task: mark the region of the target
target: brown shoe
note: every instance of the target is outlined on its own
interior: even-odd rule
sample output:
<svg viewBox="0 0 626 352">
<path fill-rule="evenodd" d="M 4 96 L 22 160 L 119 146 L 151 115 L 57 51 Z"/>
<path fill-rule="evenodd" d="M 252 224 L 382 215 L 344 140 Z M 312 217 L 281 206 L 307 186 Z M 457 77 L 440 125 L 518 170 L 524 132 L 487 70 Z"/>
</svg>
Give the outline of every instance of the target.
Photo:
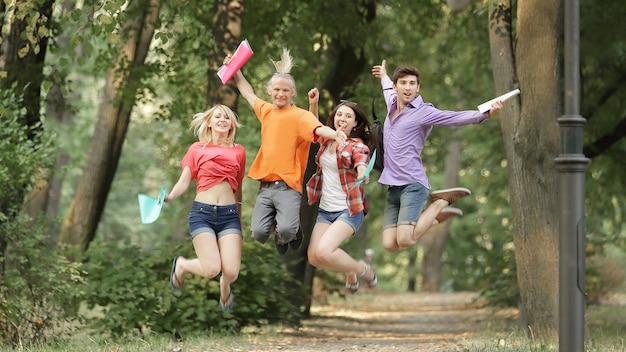
<svg viewBox="0 0 626 352">
<path fill-rule="evenodd" d="M 452 217 L 457 216 L 463 216 L 463 214 L 462 210 L 454 207 L 446 206 L 448 207 L 443 208 L 439 214 L 437 215 L 436 219 L 438 223 L 442 223 Z"/>
<path fill-rule="evenodd" d="M 452 205 L 460 198 L 467 196 L 471 194 L 471 190 L 464 188 L 459 187 L 455 188 L 452 188 L 434 191 L 431 194 L 432 200 L 433 202 L 439 199 L 446 200 L 449 204 L 447 205 Z"/>
</svg>

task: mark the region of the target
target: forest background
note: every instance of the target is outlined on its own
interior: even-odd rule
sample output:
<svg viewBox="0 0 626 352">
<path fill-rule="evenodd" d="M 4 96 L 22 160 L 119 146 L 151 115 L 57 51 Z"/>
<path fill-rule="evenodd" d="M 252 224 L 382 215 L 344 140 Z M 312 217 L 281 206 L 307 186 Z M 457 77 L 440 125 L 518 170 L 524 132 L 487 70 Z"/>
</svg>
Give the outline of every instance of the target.
<svg viewBox="0 0 626 352">
<path fill-rule="evenodd" d="M 242 70 L 259 93 L 283 47 L 289 48 L 296 61 L 297 105 L 307 107 L 305 92 L 314 86 L 322 89 L 321 120 L 340 99 L 350 99 L 380 117 L 386 114 L 378 81 L 371 76 L 370 67 L 386 59 L 389 71 L 401 64 L 413 64 L 421 70 L 421 95 L 442 110 L 469 110 L 496 95 L 518 87 L 523 92 L 494 118 L 474 127 L 434 129 L 422 155 L 434 189 L 460 185 L 472 189 L 473 196 L 458 202 L 466 215 L 434 230 L 419 246 L 391 255 L 379 246 L 385 190 L 376 183 L 378 173 L 366 187 L 372 209 L 358 235 L 346 247 L 355 257 L 372 247 L 382 290 L 481 291 L 492 305 L 520 305 L 525 323 L 539 337 L 555 340 L 558 323 L 558 198 L 554 158 L 559 154 L 560 138 L 556 120 L 562 113 L 562 1 L 553 1 L 322 1 L 50 1 L 2 1 L 0 172 L 0 309 L 0 342 L 8 345 L 57 337 L 61 321 L 77 319 L 113 336 L 150 330 L 175 334 L 209 329 L 222 330 L 275 322 L 296 323 L 309 314 L 313 277 L 318 277 L 328 292 L 340 292 L 341 279 L 307 265 L 305 250 L 279 258 L 270 245 L 261 246 L 246 236 L 241 275 L 234 288 L 238 310 L 224 319 L 217 306 L 217 282 L 190 277 L 182 294 L 168 291 L 168 269 L 175 254 L 193 255 L 185 226 L 192 191 L 166 207 L 156 224 L 140 224 L 137 193 L 157 194 L 162 184 L 170 189 L 180 172 L 180 159 L 194 138 L 187 128 L 192 115 L 220 102 L 236 109 L 243 124 L 236 139 L 247 148 L 249 164 L 259 148 L 260 125 L 232 85 L 223 86 L 215 74 L 225 54 L 233 51 L 241 40 L 248 39 L 255 54 Z M 596 302 L 624 281 L 624 251 L 622 157 L 625 147 L 626 43 L 621 2 L 612 0 L 600 7 L 590 0 L 581 0 L 581 115 L 588 120 L 584 130 L 584 154 L 591 160 L 586 173 L 585 224 L 589 302 Z M 257 189 L 257 181 L 244 180 L 243 220 L 248 222 Z M 311 230 L 316 208 L 303 206 L 303 228 Z M 97 307 L 100 315 L 83 315 Z"/>
</svg>

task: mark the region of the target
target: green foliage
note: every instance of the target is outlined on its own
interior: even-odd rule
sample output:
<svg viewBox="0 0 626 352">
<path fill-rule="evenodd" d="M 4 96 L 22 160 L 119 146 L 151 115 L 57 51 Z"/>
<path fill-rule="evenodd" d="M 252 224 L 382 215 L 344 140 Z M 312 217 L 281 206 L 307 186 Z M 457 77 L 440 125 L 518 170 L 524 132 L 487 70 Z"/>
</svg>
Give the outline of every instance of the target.
<svg viewBox="0 0 626 352">
<path fill-rule="evenodd" d="M 73 284 L 80 280 L 75 268 L 55 253 L 48 250 L 49 232 L 43 221 L 31 221 L 22 211 L 26 194 L 45 178 L 53 160 L 53 136 L 42 131 L 39 124 L 29 127 L 24 122 L 26 113 L 20 96 L 13 94 L 14 89 L 7 89 L 0 92 L 0 204 L 0 259 L 4 270 L 0 274 L 0 344 L 15 345 L 37 345 L 53 337 L 61 336 L 61 324 L 74 318 L 73 293 Z"/>
<path fill-rule="evenodd" d="M 170 243 L 164 243 L 148 251 L 134 245 L 106 243 L 93 245 L 87 253 L 88 259 L 83 268 L 88 273 L 85 287 L 87 307 L 94 312 L 90 322 L 92 327 L 98 331 L 118 337 L 149 331 L 177 335 L 189 334 L 206 331 L 219 332 L 237 332 L 244 326 L 261 325 L 267 322 L 297 324 L 301 316 L 299 309 L 286 300 L 295 291 L 302 293 L 301 288 L 278 262 L 274 253 L 262 247 L 246 242 L 244 246 L 244 257 L 238 280 L 231 286 L 236 305 L 232 312 L 224 314 L 219 307 L 219 279 L 210 280 L 190 275 L 186 276 L 183 291 L 174 291 L 169 287 L 169 277 L 172 257 L 179 255 L 194 257 L 193 250 L 186 241 L 175 246 Z"/>
<path fill-rule="evenodd" d="M 24 108 L 19 108 L 22 98 L 13 94 L 11 88 L 0 92 L 0 187 L 2 191 L 0 199 L 0 226 L 19 211 L 22 205 L 24 194 L 31 184 L 39 181 L 45 174 L 46 170 L 51 164 L 51 138 L 44 138 L 40 133 L 40 125 L 29 127 L 24 125 L 23 120 L 26 112 Z"/>
<path fill-rule="evenodd" d="M 78 264 L 70 263 L 61 255 L 49 249 L 49 240 L 45 220 L 41 219 L 34 224 L 25 215 L 20 215 L 12 221 L 3 223 L 0 231 L 7 235 L 7 241 L 11 243 L 10 250 L 6 256 L 0 257 L 5 270 L 0 278 L 0 345 L 15 346 L 38 346 L 67 336 L 72 329 L 70 323 L 80 320 L 77 311 L 76 303 L 81 293 L 75 286 L 83 281 L 78 268 Z"/>
</svg>

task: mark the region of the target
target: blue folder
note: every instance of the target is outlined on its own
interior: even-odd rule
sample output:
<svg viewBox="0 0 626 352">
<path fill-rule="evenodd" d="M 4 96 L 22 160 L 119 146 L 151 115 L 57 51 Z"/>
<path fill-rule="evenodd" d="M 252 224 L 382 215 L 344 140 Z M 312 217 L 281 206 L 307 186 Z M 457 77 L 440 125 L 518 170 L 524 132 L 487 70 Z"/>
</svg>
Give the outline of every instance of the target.
<svg viewBox="0 0 626 352">
<path fill-rule="evenodd" d="M 143 224 L 148 224 L 152 223 L 157 220 L 160 214 L 164 201 L 166 194 L 166 190 L 165 186 L 162 186 L 160 194 L 158 198 L 154 198 L 149 196 L 145 194 L 138 194 L 138 198 L 141 220 Z"/>
<path fill-rule="evenodd" d="M 355 187 L 356 186 L 357 186 L 363 182 L 369 175 L 373 169 L 375 164 L 376 156 L 376 151 L 375 149 L 373 153 L 372 153 L 370 161 L 366 170 L 363 178 L 356 181 Z"/>
</svg>

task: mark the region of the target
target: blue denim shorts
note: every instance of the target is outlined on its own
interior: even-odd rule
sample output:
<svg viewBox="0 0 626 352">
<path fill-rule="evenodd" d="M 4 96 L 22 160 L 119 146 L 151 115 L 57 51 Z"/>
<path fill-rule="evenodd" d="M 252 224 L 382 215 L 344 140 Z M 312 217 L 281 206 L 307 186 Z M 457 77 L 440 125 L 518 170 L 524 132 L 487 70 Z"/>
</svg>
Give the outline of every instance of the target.
<svg viewBox="0 0 626 352">
<path fill-rule="evenodd" d="M 383 230 L 401 225 L 415 225 L 425 205 L 429 195 L 428 189 L 419 183 L 412 183 L 404 186 L 389 186 L 387 200 L 383 218 Z"/>
<path fill-rule="evenodd" d="M 363 222 L 364 214 L 363 210 L 354 216 L 350 216 L 347 209 L 342 211 L 334 212 L 329 212 L 322 209 L 318 209 L 318 215 L 315 223 L 322 223 L 331 224 L 338 220 L 343 222 L 351 226 L 355 234 Z"/>
<path fill-rule="evenodd" d="M 217 236 L 218 239 L 227 234 L 237 234 L 242 236 L 242 232 L 240 218 L 236 204 L 226 205 L 222 206 L 218 205 L 211 205 L 195 201 L 193 201 L 189 216 L 189 223 L 190 234 L 192 238 L 201 233 L 209 232 Z"/>
</svg>

